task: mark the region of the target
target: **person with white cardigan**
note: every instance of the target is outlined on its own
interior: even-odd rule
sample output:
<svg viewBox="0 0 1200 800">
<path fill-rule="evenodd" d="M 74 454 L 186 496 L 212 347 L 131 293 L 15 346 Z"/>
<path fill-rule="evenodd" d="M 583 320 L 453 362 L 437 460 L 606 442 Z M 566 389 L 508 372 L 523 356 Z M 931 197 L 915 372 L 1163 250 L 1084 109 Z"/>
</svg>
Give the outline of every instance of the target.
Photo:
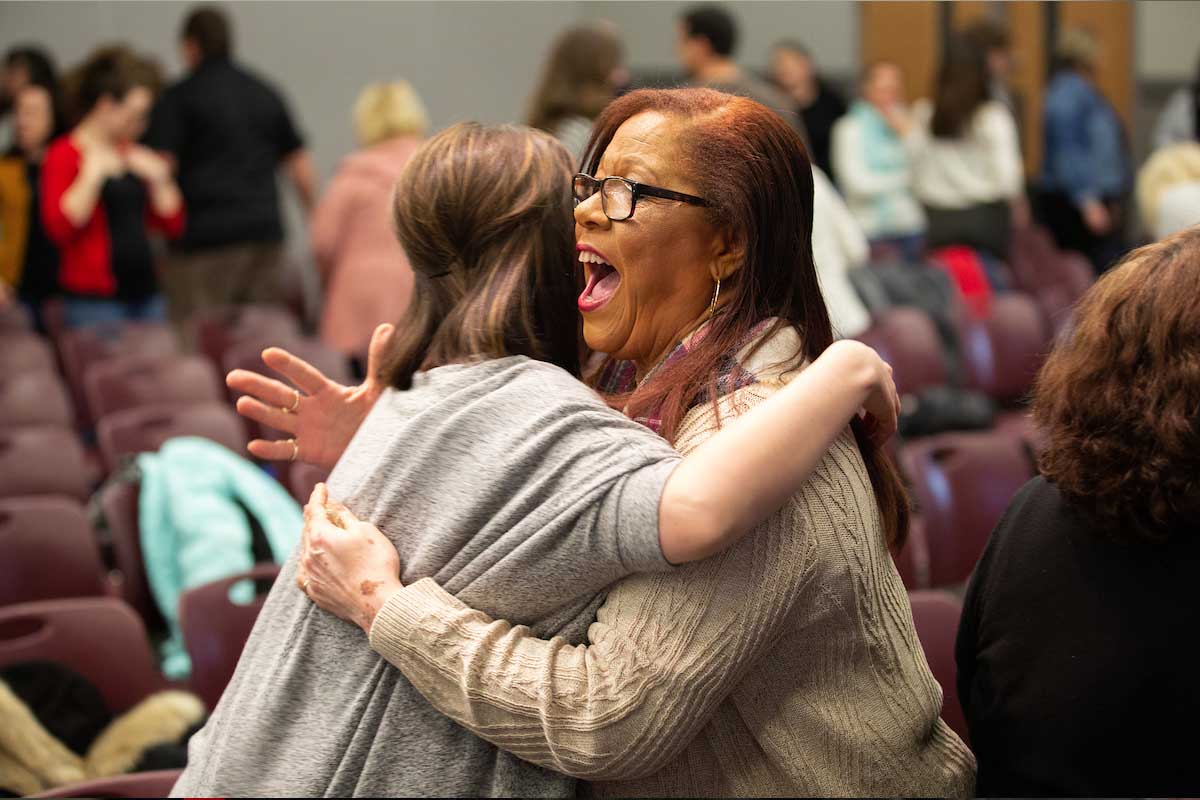
<svg viewBox="0 0 1200 800">
<path fill-rule="evenodd" d="M 817 274 L 835 335 L 839 338 L 854 338 L 867 329 L 871 322 L 870 314 L 850 281 L 849 271 L 867 264 L 869 254 L 869 244 L 860 226 L 824 172 L 814 165 L 813 170 L 814 189 L 812 247 Z"/>
<path fill-rule="evenodd" d="M 905 142 L 913 164 L 913 192 L 923 206 L 928 222 L 926 241 L 928 248 L 960 244 L 983 250 L 1003 260 L 1007 256 L 1009 233 L 1014 221 L 1025 225 L 1030 214 L 1023 193 L 1023 167 L 1016 126 L 1012 114 L 989 94 L 988 75 L 983 53 L 963 40 L 953 40 L 947 47 L 939 74 L 933 102 L 922 100 L 914 105 L 913 114 L 905 132 Z"/>
</svg>

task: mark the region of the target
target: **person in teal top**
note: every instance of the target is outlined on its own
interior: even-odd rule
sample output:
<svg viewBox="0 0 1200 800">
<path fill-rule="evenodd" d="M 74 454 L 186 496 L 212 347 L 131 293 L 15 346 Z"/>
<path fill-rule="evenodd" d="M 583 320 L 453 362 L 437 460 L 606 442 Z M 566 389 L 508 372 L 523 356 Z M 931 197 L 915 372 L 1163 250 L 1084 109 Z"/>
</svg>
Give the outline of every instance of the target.
<svg viewBox="0 0 1200 800">
<path fill-rule="evenodd" d="M 903 76 L 898 66 L 889 62 L 876 62 L 865 69 L 860 98 L 834 127 L 832 157 L 836 181 L 849 207 L 871 243 L 873 257 L 886 257 L 897 253 L 907 261 L 919 260 L 926 223 L 924 212 L 912 193 L 912 172 L 910 159 L 902 138 L 908 124 L 904 109 Z"/>
</svg>

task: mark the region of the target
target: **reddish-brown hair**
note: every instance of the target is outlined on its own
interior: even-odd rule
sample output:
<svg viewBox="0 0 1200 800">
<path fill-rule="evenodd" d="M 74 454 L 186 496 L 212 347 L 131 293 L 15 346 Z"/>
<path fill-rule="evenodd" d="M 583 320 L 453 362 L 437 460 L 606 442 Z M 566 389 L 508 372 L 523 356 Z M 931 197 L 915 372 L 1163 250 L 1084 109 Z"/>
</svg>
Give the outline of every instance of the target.
<svg viewBox="0 0 1200 800">
<path fill-rule="evenodd" d="M 1160 540 L 1182 531 L 1197 532 L 1200 515 L 1200 304 L 1195 293 L 1200 285 L 1200 228 L 1193 228 L 1133 252 L 1086 293 L 1076 310 L 1072 329 L 1056 348 L 1040 372 L 1035 392 L 1035 416 L 1049 438 L 1049 447 L 1040 459 L 1041 471 L 1073 505 L 1088 515 L 1105 534 L 1126 538 Z"/>
<path fill-rule="evenodd" d="M 712 224 L 729 228 L 744 247 L 743 267 L 722 284 L 721 296 L 729 300 L 713 319 L 705 336 L 686 356 L 662 370 L 655 379 L 614 403 L 627 406 L 631 417 L 655 408 L 661 412 L 663 436 L 672 441 L 686 413 L 700 402 L 716 403 L 719 365 L 742 346 L 755 325 L 771 317 L 778 320 L 759 343 L 785 327 L 795 328 L 804 343 L 794 365 L 817 358 L 833 341 L 832 328 L 815 269 L 811 244 L 813 201 L 812 169 L 800 136 L 773 111 L 751 100 L 708 89 L 638 90 L 615 101 L 598 118 L 583 159 L 588 171 L 594 175 L 602 155 L 620 126 L 636 114 L 652 111 L 689 122 L 675 143 L 685 171 L 696 184 L 697 193 L 711 201 L 707 210 Z M 872 443 L 857 419 L 852 426 L 875 490 L 889 544 L 902 542 L 907 531 L 908 505 L 902 484 L 886 454 Z"/>
</svg>

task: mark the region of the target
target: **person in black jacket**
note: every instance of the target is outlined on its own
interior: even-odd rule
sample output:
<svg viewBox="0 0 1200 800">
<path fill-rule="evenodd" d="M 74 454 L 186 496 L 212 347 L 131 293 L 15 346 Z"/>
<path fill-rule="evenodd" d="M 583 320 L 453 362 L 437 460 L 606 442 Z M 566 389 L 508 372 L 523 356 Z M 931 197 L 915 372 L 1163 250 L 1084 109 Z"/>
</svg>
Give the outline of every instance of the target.
<svg viewBox="0 0 1200 800">
<path fill-rule="evenodd" d="M 771 78 L 794 102 L 808 136 L 811 160 L 828 175 L 832 175 L 831 162 L 831 140 L 833 124 L 847 111 L 846 101 L 819 74 L 810 53 L 804 45 L 794 40 L 784 40 L 774 45 L 771 54 Z"/>
<path fill-rule="evenodd" d="M 978 796 L 1198 796 L 1200 781 L 1193 731 L 1200 708 L 1200 684 L 1194 678 L 1200 657 L 1200 610 L 1192 585 L 1200 569 L 1200 306 L 1194 296 L 1200 281 L 1200 228 L 1195 227 L 1133 252 L 1089 291 L 1077 308 L 1072 329 L 1043 367 L 1036 387 L 1035 414 L 1049 441 L 1040 463 L 1042 474 L 1020 490 L 989 542 L 968 588 L 957 644 L 958 688 L 978 766 Z"/>
<path fill-rule="evenodd" d="M 275 174 L 281 169 L 293 186 L 306 213 L 312 208 L 316 190 L 315 168 L 283 97 L 276 89 L 233 60 L 232 30 L 224 13 L 212 7 L 200 7 L 190 12 L 181 29 L 180 46 L 189 73 L 166 91 L 155 108 L 146 142 L 172 157 L 188 211 L 187 227 L 173 249 L 163 278 L 171 317 L 187 338 L 186 320 L 197 310 L 231 304 L 284 302 L 284 230 Z"/>
</svg>

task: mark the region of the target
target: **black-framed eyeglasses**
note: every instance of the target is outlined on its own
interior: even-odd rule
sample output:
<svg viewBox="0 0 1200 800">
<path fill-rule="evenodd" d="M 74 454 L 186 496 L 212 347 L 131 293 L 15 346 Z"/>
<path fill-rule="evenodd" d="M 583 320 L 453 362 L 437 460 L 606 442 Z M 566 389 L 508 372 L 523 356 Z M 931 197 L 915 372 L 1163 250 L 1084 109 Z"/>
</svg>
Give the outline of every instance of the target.
<svg viewBox="0 0 1200 800">
<path fill-rule="evenodd" d="M 575 206 L 600 192 L 603 213 L 612 221 L 623 221 L 632 218 L 639 196 L 648 196 L 677 201 L 699 206 L 708 206 L 708 201 L 699 197 L 641 183 L 617 176 L 610 176 L 600 180 L 583 173 L 574 175 L 572 186 Z"/>
</svg>

